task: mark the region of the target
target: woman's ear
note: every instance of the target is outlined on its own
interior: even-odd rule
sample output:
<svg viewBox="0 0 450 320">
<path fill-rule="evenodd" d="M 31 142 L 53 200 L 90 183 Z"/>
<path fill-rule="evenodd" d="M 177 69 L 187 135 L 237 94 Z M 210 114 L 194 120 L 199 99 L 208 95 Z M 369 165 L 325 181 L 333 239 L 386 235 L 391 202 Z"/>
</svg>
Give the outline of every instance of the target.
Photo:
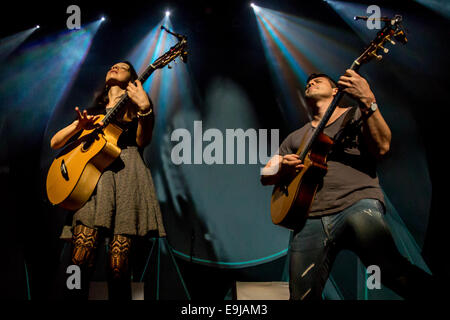
<svg viewBox="0 0 450 320">
<path fill-rule="evenodd" d="M 337 93 L 338 92 L 338 88 L 336 87 L 331 89 L 334 91 L 333 92 L 333 95 L 334 97 Z"/>
</svg>

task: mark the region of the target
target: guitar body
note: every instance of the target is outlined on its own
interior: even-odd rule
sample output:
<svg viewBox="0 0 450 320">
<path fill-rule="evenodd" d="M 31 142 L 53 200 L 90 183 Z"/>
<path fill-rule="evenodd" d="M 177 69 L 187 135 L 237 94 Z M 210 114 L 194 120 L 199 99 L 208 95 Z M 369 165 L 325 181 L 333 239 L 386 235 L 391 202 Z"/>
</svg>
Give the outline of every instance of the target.
<svg viewBox="0 0 450 320">
<path fill-rule="evenodd" d="M 271 215 L 273 223 L 290 229 L 294 229 L 300 225 L 307 216 L 315 196 L 318 186 L 327 171 L 326 157 L 333 144 L 333 140 L 322 132 L 318 137 L 304 161 L 304 168 L 291 180 L 275 186 L 271 199 Z"/>
<path fill-rule="evenodd" d="M 53 162 L 48 172 L 46 184 L 47 194 L 49 199 L 52 204 L 57 205 L 69 210 L 76 210 L 80 208 L 85 204 L 92 194 L 103 171 L 107 167 L 120 155 L 121 150 L 117 145 L 118 139 L 123 130 L 110 122 L 102 131 L 88 130 L 84 130 L 78 139 L 66 147 Z M 102 121 L 104 116 L 102 114 L 96 123 Z"/>
</svg>

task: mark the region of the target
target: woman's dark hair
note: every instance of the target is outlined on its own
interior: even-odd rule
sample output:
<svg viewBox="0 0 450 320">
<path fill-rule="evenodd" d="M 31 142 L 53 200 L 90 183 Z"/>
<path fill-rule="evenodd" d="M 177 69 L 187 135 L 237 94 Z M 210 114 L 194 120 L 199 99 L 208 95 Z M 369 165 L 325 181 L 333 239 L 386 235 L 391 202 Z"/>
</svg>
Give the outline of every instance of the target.
<svg viewBox="0 0 450 320">
<path fill-rule="evenodd" d="M 95 95 L 95 97 L 92 104 L 88 109 L 90 114 L 95 114 L 102 113 L 109 102 L 108 92 L 109 92 L 110 87 L 106 84 L 101 91 Z M 134 81 L 139 78 L 135 69 L 132 64 L 128 61 L 121 61 L 121 63 L 123 63 L 127 64 L 130 68 L 129 70 L 131 75 L 130 81 Z"/>
</svg>

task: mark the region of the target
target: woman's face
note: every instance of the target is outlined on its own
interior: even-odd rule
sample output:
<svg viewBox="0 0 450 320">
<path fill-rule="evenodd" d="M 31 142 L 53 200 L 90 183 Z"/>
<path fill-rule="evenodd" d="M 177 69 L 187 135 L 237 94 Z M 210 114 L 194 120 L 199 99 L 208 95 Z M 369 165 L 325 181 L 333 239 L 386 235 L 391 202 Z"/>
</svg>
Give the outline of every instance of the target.
<svg viewBox="0 0 450 320">
<path fill-rule="evenodd" d="M 114 64 L 107 73 L 106 78 L 106 83 L 110 85 L 118 85 L 122 84 L 123 85 L 128 84 L 131 78 L 130 67 L 128 64 L 121 62 Z"/>
</svg>

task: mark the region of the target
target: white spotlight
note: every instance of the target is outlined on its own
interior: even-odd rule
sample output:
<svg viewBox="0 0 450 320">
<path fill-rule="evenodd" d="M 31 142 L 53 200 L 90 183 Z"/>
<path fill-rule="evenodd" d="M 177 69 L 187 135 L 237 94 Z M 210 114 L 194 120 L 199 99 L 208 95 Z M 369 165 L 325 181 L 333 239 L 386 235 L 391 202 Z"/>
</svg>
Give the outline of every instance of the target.
<svg viewBox="0 0 450 320">
<path fill-rule="evenodd" d="M 166 17 L 169 17 L 170 15 L 170 11 L 166 11 L 165 14 Z"/>
<path fill-rule="evenodd" d="M 40 25 L 36 25 L 36 27 L 34 28 L 39 29 L 40 27 Z"/>
<path fill-rule="evenodd" d="M 105 17 L 103 15 L 101 18 L 101 21 L 105 21 Z"/>
<path fill-rule="evenodd" d="M 257 6 L 253 3 L 250 4 L 250 5 L 253 9 L 255 13 L 259 12 L 260 8 L 260 7 Z"/>
</svg>

